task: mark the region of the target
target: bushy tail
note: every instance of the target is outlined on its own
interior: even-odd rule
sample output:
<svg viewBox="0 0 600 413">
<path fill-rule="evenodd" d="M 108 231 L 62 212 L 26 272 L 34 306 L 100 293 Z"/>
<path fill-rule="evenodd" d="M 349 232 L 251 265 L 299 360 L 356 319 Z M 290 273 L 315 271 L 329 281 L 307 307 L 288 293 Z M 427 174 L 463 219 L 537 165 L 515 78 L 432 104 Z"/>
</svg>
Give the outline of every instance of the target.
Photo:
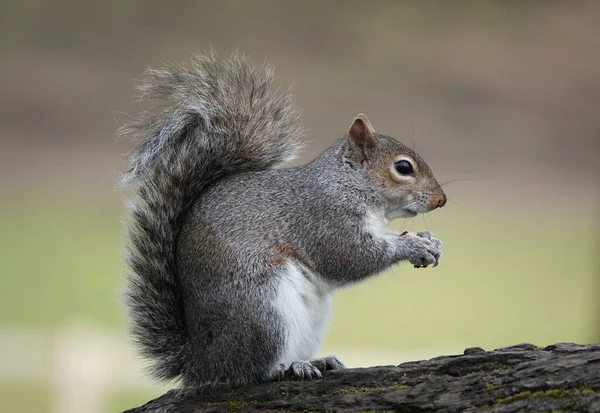
<svg viewBox="0 0 600 413">
<path fill-rule="evenodd" d="M 195 56 L 188 65 L 176 64 L 157 69 L 149 69 L 138 88 L 142 98 L 163 100 L 165 104 L 143 114 L 140 119 L 124 126 L 121 132 L 141 141 L 140 146 L 131 154 L 129 167 L 123 179 L 124 184 L 135 186 L 137 195 L 132 203 L 129 231 L 128 272 L 126 297 L 134 338 L 144 355 L 152 362 L 151 371 L 157 379 L 176 379 L 190 358 L 190 347 L 176 271 L 175 244 L 183 213 L 208 185 L 226 176 L 243 172 L 273 168 L 294 157 L 300 147 L 301 127 L 289 93 L 281 94 L 271 89 L 272 68 L 251 66 L 243 55 L 235 54 L 222 62 L 213 55 Z"/>
</svg>

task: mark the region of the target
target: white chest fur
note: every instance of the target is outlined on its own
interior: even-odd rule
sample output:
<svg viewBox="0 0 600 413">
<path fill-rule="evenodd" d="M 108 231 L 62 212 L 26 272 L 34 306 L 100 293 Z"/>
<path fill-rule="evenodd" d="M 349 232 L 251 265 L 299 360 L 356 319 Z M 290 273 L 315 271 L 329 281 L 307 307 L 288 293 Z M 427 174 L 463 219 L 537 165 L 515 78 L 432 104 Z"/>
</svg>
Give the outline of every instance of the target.
<svg viewBox="0 0 600 413">
<path fill-rule="evenodd" d="M 399 233 L 387 227 L 387 221 L 383 214 L 380 214 L 370 211 L 366 215 L 364 224 L 365 226 L 365 230 L 373 235 L 375 238 L 387 243 L 392 243 L 396 240 L 399 235 Z"/>
<path fill-rule="evenodd" d="M 293 361 L 312 359 L 318 349 L 329 321 L 332 306 L 331 299 L 327 287 L 316 274 L 311 273 L 306 267 L 288 260 L 282 271 L 275 302 L 276 309 L 280 314 L 285 327 L 285 345 L 281 352 L 278 364 L 284 364 L 287 369 Z"/>
</svg>

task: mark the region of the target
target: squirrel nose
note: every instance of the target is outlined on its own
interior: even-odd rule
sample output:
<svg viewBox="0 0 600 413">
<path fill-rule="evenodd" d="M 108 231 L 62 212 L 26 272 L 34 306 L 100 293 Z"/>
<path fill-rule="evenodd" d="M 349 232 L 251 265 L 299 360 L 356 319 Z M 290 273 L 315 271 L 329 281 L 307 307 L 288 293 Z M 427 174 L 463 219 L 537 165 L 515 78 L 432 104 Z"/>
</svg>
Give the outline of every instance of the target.
<svg viewBox="0 0 600 413">
<path fill-rule="evenodd" d="M 447 198 L 445 194 L 443 193 L 440 195 L 433 196 L 430 200 L 429 205 L 429 211 L 434 210 L 434 209 L 443 207 L 446 203 L 447 202 Z"/>
<path fill-rule="evenodd" d="M 437 207 L 439 208 L 444 207 L 447 201 L 447 196 L 444 194 L 442 194 L 442 196 L 438 203 Z"/>
</svg>

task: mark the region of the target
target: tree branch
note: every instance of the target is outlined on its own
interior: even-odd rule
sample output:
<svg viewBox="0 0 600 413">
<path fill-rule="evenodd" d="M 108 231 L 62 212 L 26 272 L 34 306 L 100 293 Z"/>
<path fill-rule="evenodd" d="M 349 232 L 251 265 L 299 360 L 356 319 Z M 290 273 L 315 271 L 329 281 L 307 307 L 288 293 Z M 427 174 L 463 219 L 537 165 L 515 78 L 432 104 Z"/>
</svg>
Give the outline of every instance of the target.
<svg viewBox="0 0 600 413">
<path fill-rule="evenodd" d="M 555 411 L 571 411 L 600 412 L 600 345 L 579 345 L 568 343 L 559 343 L 542 349 L 527 343 L 487 352 L 479 348 L 466 349 L 463 355 L 442 356 L 429 360 L 404 363 L 400 365 L 340 370 L 326 373 L 323 380 L 270 382 L 236 388 L 213 387 L 198 391 L 175 389 L 141 407 L 131 409 L 126 413 L 167 413 L 176 412 L 197 413 L 202 412 L 337 411 L 360 412 L 368 411 L 443 412 L 484 411 L 488 412 Z"/>
</svg>

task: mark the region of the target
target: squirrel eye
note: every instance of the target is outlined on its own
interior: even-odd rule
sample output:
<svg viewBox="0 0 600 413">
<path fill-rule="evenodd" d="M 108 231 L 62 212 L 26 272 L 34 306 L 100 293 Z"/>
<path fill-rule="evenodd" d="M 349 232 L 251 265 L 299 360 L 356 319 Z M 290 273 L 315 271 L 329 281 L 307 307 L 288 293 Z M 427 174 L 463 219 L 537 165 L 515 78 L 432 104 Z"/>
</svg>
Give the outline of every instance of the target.
<svg viewBox="0 0 600 413">
<path fill-rule="evenodd" d="M 397 172 L 401 175 L 413 175 L 414 171 L 412 165 L 409 161 L 405 160 L 400 160 L 396 162 L 395 162 L 394 166 Z"/>
</svg>

